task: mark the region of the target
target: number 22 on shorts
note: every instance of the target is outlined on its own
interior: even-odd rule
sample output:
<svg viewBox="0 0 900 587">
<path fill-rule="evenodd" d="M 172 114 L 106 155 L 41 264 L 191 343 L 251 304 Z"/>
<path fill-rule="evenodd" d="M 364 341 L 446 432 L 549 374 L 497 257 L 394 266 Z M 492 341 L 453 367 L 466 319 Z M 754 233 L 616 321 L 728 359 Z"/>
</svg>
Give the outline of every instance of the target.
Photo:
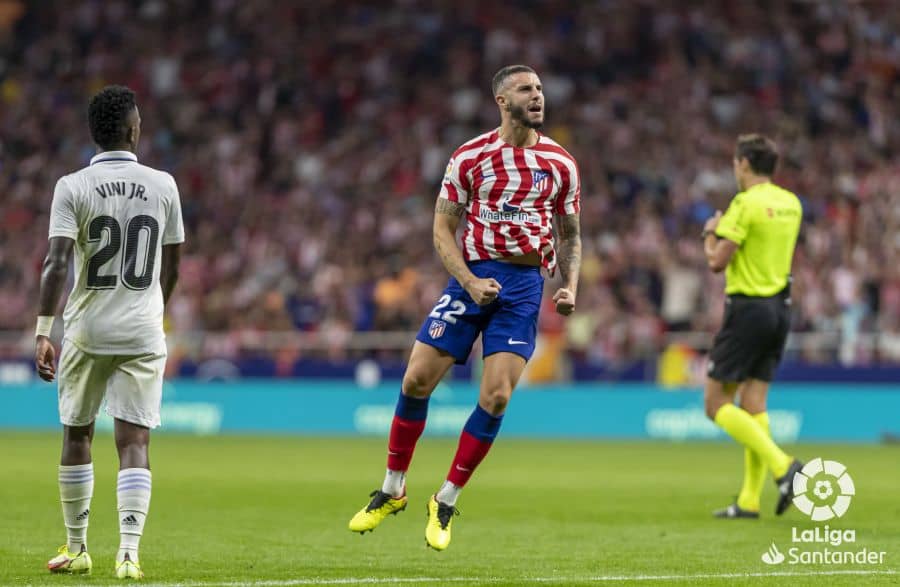
<svg viewBox="0 0 900 587">
<path fill-rule="evenodd" d="M 432 318 L 441 319 L 450 324 L 456 324 L 458 316 L 464 314 L 466 307 L 462 301 L 458 300 L 453 300 L 449 294 L 443 294 L 429 315 Z M 442 313 L 440 312 L 449 305 L 451 309 Z"/>
</svg>

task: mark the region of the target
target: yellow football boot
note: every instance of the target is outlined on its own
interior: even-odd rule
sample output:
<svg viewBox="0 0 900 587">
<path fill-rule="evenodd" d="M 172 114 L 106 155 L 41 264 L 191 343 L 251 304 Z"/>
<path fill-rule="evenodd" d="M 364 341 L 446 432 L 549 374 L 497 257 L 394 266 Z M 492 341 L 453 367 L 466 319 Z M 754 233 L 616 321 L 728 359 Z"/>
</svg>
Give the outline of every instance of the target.
<svg viewBox="0 0 900 587">
<path fill-rule="evenodd" d="M 116 563 L 116 577 L 119 579 L 131 579 L 138 580 L 143 579 L 144 575 L 141 569 L 138 561 L 132 561 L 126 552 L 124 559 L 120 562 Z"/>
<path fill-rule="evenodd" d="M 427 504 L 428 521 L 426 527 L 426 544 L 430 547 L 436 550 L 445 550 L 451 541 L 451 532 L 452 516 L 459 515 L 459 511 L 455 507 L 437 501 L 434 495 L 429 500 Z"/>
<path fill-rule="evenodd" d="M 350 531 L 357 532 L 363 534 L 367 531 L 371 532 L 390 514 L 395 515 L 406 508 L 408 500 L 405 494 L 401 497 L 395 498 L 389 494 L 379 490 L 375 490 L 370 494 L 371 500 L 368 505 L 356 513 L 350 521 L 348 526 Z"/>
<path fill-rule="evenodd" d="M 92 560 L 83 545 L 79 554 L 73 555 L 70 553 L 67 544 L 59 547 L 57 556 L 48 561 L 47 566 L 50 573 L 83 574 L 90 574 L 92 567 Z"/>
</svg>

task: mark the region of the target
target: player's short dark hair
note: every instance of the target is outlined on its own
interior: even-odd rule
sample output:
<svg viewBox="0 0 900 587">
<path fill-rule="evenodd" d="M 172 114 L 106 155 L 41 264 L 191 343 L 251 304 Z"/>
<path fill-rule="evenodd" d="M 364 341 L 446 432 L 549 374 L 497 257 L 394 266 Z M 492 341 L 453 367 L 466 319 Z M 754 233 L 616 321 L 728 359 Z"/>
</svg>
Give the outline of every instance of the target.
<svg viewBox="0 0 900 587">
<path fill-rule="evenodd" d="M 93 141 L 102 149 L 108 149 L 126 144 L 128 127 L 127 118 L 131 111 L 136 107 L 135 94 L 132 90 L 126 87 L 117 85 L 112 85 L 104 88 L 91 99 L 88 110 L 88 115 L 90 131 Z"/>
<path fill-rule="evenodd" d="M 492 78 L 492 91 L 494 96 L 498 95 L 500 89 L 507 78 L 516 73 L 528 73 L 537 74 L 532 68 L 525 65 L 509 65 L 500 69 Z"/>
<path fill-rule="evenodd" d="M 753 133 L 738 136 L 735 154 L 736 160 L 747 159 L 752 171 L 757 175 L 772 176 L 776 168 L 779 156 L 776 143 L 764 135 Z"/>
</svg>

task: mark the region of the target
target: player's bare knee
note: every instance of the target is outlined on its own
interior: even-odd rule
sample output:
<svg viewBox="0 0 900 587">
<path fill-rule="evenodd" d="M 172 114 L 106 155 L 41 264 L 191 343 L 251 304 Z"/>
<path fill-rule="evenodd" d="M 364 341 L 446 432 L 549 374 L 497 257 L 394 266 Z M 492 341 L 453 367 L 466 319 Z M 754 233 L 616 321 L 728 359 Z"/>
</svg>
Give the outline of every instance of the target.
<svg viewBox="0 0 900 587">
<path fill-rule="evenodd" d="M 92 442 L 93 430 L 93 425 L 86 426 L 64 426 L 63 443 L 64 449 L 70 451 L 84 452 L 85 451 L 89 453 Z"/>
<path fill-rule="evenodd" d="M 433 377 L 429 377 L 427 373 L 416 369 L 408 369 L 404 375 L 401 388 L 404 395 L 420 398 L 429 396 L 433 390 L 436 383 L 433 381 Z"/>
<path fill-rule="evenodd" d="M 749 398 L 742 398 L 740 402 L 740 407 L 744 410 L 753 415 L 766 411 L 765 401 L 755 397 Z"/>
<path fill-rule="evenodd" d="M 66 427 L 63 436 L 63 444 L 61 460 L 61 465 L 74 465 L 85 464 L 91 462 L 92 432 L 86 427 Z"/>
<path fill-rule="evenodd" d="M 488 389 L 483 395 L 482 404 L 486 411 L 495 416 L 498 416 L 504 413 L 511 397 L 512 390 L 511 386 L 499 386 Z"/>
<path fill-rule="evenodd" d="M 116 438 L 116 445 L 117 449 L 121 456 L 121 454 L 129 453 L 138 454 L 146 452 L 149 444 L 146 439 L 139 437 L 128 437 L 126 438 Z"/>
<path fill-rule="evenodd" d="M 148 443 L 138 439 L 117 442 L 117 448 L 120 464 L 122 469 L 129 468 L 149 468 L 149 456 Z"/>
</svg>

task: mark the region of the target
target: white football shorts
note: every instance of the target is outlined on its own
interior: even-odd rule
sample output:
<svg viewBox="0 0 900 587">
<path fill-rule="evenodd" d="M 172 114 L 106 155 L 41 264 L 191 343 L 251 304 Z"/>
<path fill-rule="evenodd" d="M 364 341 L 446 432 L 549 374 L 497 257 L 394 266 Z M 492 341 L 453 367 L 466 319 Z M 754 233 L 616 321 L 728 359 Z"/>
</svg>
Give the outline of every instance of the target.
<svg viewBox="0 0 900 587">
<path fill-rule="evenodd" d="M 68 340 L 63 345 L 59 366 L 59 403 L 60 421 L 67 426 L 87 426 L 96 419 L 101 404 L 106 398 L 106 411 L 111 417 L 152 429 L 159 426 L 163 378 L 166 361 L 166 354 L 118 355 L 106 355 L 87 353 Z"/>
</svg>

